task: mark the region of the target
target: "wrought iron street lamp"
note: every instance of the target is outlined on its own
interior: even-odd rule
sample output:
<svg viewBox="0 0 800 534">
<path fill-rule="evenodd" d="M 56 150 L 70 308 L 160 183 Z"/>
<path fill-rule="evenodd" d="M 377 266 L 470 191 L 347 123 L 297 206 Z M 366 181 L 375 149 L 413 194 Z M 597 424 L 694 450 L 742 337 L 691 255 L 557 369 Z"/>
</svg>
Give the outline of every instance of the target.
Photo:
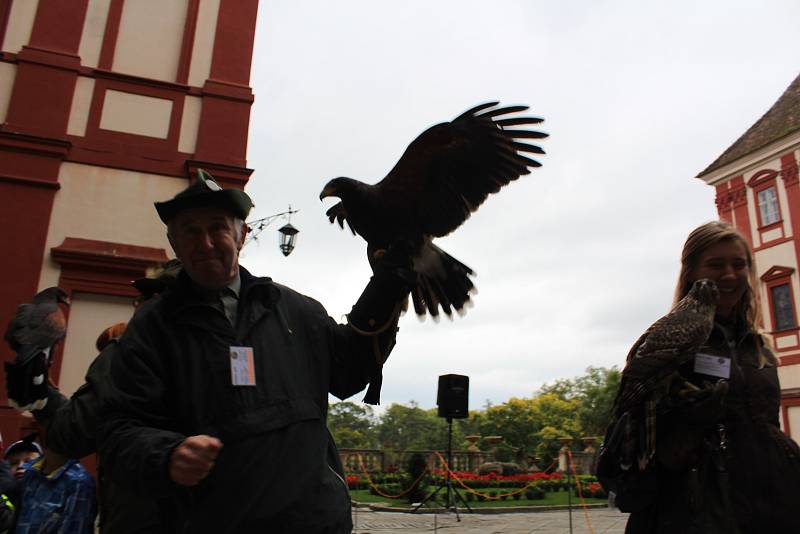
<svg viewBox="0 0 800 534">
<path fill-rule="evenodd" d="M 290 205 L 288 210 L 259 219 L 247 222 L 249 229 L 245 244 L 258 240 L 262 231 L 275 221 L 281 219 L 286 219 L 287 223 L 278 230 L 279 234 L 279 247 L 284 256 L 288 256 L 294 249 L 299 230 L 290 223 L 291 216 L 300 210 L 292 210 Z"/>
<path fill-rule="evenodd" d="M 296 241 L 297 235 L 299 232 L 291 223 L 287 223 L 277 231 L 281 234 L 279 247 L 284 256 L 288 256 L 294 249 Z"/>
</svg>

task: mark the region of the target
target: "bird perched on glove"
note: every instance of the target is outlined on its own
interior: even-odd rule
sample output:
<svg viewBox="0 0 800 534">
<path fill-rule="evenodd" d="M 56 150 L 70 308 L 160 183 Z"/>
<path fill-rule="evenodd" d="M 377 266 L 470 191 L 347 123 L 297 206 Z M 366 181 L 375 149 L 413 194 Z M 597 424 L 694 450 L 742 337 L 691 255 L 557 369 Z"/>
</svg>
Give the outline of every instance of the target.
<svg viewBox="0 0 800 534">
<path fill-rule="evenodd" d="M 70 301 L 66 292 L 58 287 L 50 287 L 36 294 L 30 303 L 22 304 L 18 306 L 15 316 L 8 325 L 4 337 L 9 346 L 16 354 L 15 362 L 6 362 L 5 366 L 9 403 L 21 410 L 41 409 L 47 401 L 47 371 L 50 364 L 52 348 L 66 336 L 66 318 L 58 304 L 70 305 Z"/>
<path fill-rule="evenodd" d="M 527 110 L 527 106 L 497 107 L 499 102 L 489 102 L 470 109 L 449 122 L 438 124 L 423 132 L 410 144 L 401 158 L 385 178 L 373 185 L 343 177 L 332 179 L 322 190 L 320 198 L 337 197 L 341 200 L 326 212 L 331 223 L 336 222 L 343 228 L 346 221 L 351 231 L 366 239 L 371 263 L 374 255 L 399 242 L 408 243 L 418 280 L 410 295 L 417 315 L 438 317 L 440 308 L 449 317 L 454 310 L 461 312 L 474 290 L 473 270 L 432 243 L 433 238 L 445 236 L 457 228 L 493 193 L 542 164 L 525 154 L 544 154 L 540 147 L 519 140 L 546 138 L 548 134 L 514 127 L 542 123 L 543 119 L 512 115 Z"/>
<path fill-rule="evenodd" d="M 669 313 L 650 326 L 636 342 L 629 352 L 615 403 L 615 414 L 622 419 L 627 412 L 644 404 L 644 442 L 637 447 L 635 423 L 633 418 L 627 416 L 625 436 L 628 461 L 632 463 L 634 455 L 638 456 L 639 469 L 643 470 L 655 452 L 656 409 L 660 401 L 672 393 L 699 389 L 678 374 L 679 367 L 693 357 L 707 341 L 713 328 L 719 290 L 711 279 L 696 280 L 689 292 Z"/>
</svg>

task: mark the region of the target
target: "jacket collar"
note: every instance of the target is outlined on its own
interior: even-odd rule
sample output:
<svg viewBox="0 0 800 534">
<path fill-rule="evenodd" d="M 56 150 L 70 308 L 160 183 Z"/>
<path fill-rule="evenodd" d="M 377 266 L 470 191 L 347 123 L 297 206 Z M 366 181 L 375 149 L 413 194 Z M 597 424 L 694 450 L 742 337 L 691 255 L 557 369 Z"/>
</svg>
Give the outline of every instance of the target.
<svg viewBox="0 0 800 534">
<path fill-rule="evenodd" d="M 182 270 L 173 286 L 164 293 L 163 300 L 164 311 L 167 317 L 178 322 L 193 324 L 198 321 L 198 313 L 208 319 L 208 310 L 219 312 L 220 321 L 214 321 L 209 324 L 206 320 L 202 321 L 211 329 L 231 332 L 230 324 L 221 311 L 208 302 L 198 290 L 185 270 Z M 258 319 L 268 312 L 275 308 L 281 297 L 281 291 L 271 278 L 254 276 L 246 269 L 240 265 L 239 272 L 241 283 L 239 294 L 239 319 L 237 323 L 238 337 L 242 337 Z"/>
</svg>

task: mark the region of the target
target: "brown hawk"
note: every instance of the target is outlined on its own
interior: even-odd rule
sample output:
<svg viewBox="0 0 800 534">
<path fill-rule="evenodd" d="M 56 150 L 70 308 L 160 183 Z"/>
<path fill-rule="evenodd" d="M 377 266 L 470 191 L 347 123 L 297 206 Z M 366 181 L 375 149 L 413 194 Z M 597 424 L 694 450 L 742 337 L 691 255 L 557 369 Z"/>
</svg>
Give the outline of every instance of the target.
<svg viewBox="0 0 800 534">
<path fill-rule="evenodd" d="M 5 362 L 5 369 L 8 395 L 10 403 L 22 410 L 31 409 L 41 409 L 47 401 L 47 373 L 53 347 L 66 336 L 66 318 L 58 304 L 69 305 L 70 301 L 66 292 L 58 287 L 50 287 L 36 294 L 30 303 L 21 304 L 17 308 L 15 316 L 10 322 L 3 338 L 16 354 L 15 362 Z"/>
<path fill-rule="evenodd" d="M 628 412 L 643 405 L 644 415 L 643 442 L 638 447 L 635 429 L 636 423 L 635 418 L 627 417 L 623 449 L 627 458 L 623 463 L 632 462 L 635 454 L 638 458 L 639 469 L 643 470 L 655 452 L 656 410 L 659 401 L 676 388 L 698 389 L 679 375 L 678 370 L 681 365 L 693 358 L 710 336 L 713 326 L 719 292 L 714 282 L 708 279 L 696 280 L 688 293 L 671 311 L 648 328 L 636 342 L 629 352 L 615 403 L 615 417 L 622 418 Z"/>
<path fill-rule="evenodd" d="M 432 243 L 433 238 L 445 236 L 457 228 L 493 193 L 542 164 L 526 155 L 545 153 L 540 147 L 519 140 L 546 138 L 547 133 L 513 128 L 541 123 L 543 119 L 509 115 L 527 110 L 527 106 L 496 107 L 499 102 L 490 102 L 472 108 L 451 121 L 435 125 L 421 134 L 410 144 L 401 158 L 385 178 L 373 185 L 342 177 L 331 180 L 323 189 L 320 198 L 337 197 L 341 200 L 326 212 L 329 219 L 343 227 L 346 221 L 352 232 L 366 239 L 371 262 L 374 253 L 399 242 L 408 244 L 418 281 L 410 294 L 417 315 L 438 317 L 439 307 L 450 317 L 453 309 L 461 312 L 474 289 L 471 269 Z"/>
</svg>

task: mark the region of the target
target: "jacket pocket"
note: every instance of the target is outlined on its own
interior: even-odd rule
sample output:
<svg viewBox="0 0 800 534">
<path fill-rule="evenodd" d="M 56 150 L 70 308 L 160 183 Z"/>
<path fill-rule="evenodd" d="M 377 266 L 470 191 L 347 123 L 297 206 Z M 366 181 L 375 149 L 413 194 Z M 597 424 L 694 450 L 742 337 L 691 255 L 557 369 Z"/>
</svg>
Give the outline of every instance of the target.
<svg viewBox="0 0 800 534">
<path fill-rule="evenodd" d="M 288 426 L 301 421 L 322 419 L 318 405 L 311 400 L 302 398 L 268 402 L 261 405 L 251 405 L 246 408 L 241 408 L 234 413 L 229 412 L 223 421 L 218 421 L 216 425 L 222 438 L 237 439 L 260 434 Z"/>
</svg>

